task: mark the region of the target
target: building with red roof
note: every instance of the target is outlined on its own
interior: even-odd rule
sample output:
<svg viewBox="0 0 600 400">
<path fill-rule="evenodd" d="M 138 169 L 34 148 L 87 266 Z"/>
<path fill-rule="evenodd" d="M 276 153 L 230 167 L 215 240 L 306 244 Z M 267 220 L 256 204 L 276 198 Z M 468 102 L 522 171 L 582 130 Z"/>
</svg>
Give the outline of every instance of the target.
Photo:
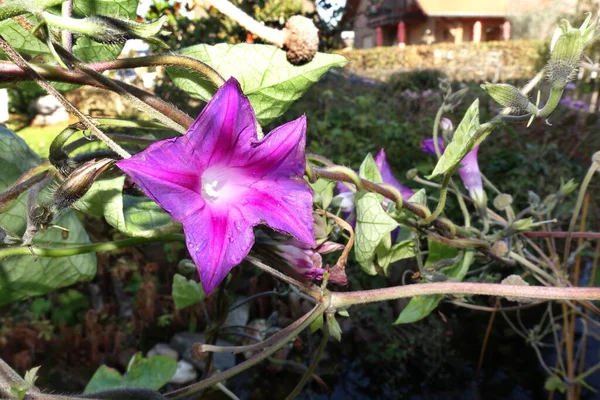
<svg viewBox="0 0 600 400">
<path fill-rule="evenodd" d="M 447 42 L 460 43 L 466 41 L 477 42 L 495 40 L 508 40 L 510 36 L 510 24 L 506 19 L 515 10 L 515 0 L 351 0 L 347 0 L 346 11 L 341 22 L 352 26 L 355 33 L 354 44 L 356 48 L 366 48 L 382 46 L 417 44 Z"/>
</svg>

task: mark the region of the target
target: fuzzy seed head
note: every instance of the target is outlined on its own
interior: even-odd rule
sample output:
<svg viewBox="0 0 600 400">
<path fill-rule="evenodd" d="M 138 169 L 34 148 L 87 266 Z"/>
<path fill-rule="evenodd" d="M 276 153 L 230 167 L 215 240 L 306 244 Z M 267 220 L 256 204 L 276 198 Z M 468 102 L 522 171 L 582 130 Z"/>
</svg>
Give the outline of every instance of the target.
<svg viewBox="0 0 600 400">
<path fill-rule="evenodd" d="M 287 22 L 284 31 L 284 47 L 287 51 L 286 55 L 289 62 L 295 65 L 298 65 L 310 62 L 318 50 L 319 41 L 318 30 L 311 19 L 301 16 L 292 16 Z"/>
</svg>

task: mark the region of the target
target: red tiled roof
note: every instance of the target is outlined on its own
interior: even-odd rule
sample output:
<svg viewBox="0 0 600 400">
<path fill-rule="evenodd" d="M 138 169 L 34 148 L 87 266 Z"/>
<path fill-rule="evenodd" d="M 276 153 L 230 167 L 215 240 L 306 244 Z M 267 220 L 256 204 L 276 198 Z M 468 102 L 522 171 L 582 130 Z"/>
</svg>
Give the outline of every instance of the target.
<svg viewBox="0 0 600 400">
<path fill-rule="evenodd" d="M 512 11 L 510 3 L 514 5 L 514 1 L 508 0 L 417 0 L 418 4 L 424 13 L 429 16 L 508 16 Z"/>
</svg>

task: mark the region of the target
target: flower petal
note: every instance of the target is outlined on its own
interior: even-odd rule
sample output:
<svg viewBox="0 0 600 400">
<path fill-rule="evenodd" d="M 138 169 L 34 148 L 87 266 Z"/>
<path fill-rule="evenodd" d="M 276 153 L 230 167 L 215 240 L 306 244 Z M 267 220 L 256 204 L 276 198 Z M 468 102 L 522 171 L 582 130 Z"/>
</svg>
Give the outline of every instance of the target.
<svg viewBox="0 0 600 400">
<path fill-rule="evenodd" d="M 242 166 L 246 169 L 246 173 L 259 180 L 268 175 L 274 175 L 278 177 L 290 177 L 294 176 L 301 177 L 305 171 L 305 164 L 306 118 L 304 115 L 299 118 L 289 122 L 274 129 L 261 140 L 252 142 L 252 151 L 246 153 L 237 160 L 232 159 L 232 165 Z"/>
<path fill-rule="evenodd" d="M 375 158 L 375 162 L 377 167 L 381 174 L 383 182 L 393 186 L 400 191 L 401 194 L 404 199 L 408 199 L 414 195 L 413 191 L 399 182 L 394 175 L 389 164 L 387 163 L 385 149 L 381 149 L 378 153 Z"/>
<path fill-rule="evenodd" d="M 208 296 L 225 278 L 232 268 L 240 264 L 249 252 L 254 242 L 253 223 L 245 218 L 241 210 L 236 207 L 231 207 L 215 209 L 207 206 L 201 212 L 191 215 L 183 221 L 187 247 L 190 254 L 198 269 L 203 289 Z"/>
<path fill-rule="evenodd" d="M 178 137 L 154 143 L 142 152 L 134 155 L 130 158 L 118 161 L 116 165 L 132 178 L 134 182 L 140 186 L 142 190 L 174 218 L 180 221 L 189 214 L 204 206 L 198 174 L 194 167 L 194 162 L 188 159 L 183 147 L 185 143 L 182 137 Z M 187 199 L 183 203 L 181 199 Z M 191 203 L 195 207 L 190 207 Z"/>
<path fill-rule="evenodd" d="M 481 198 L 483 190 L 482 178 L 477 158 L 478 154 L 479 146 L 477 146 L 462 159 L 461 166 L 458 170 L 459 174 L 464 185 L 471 194 Z"/>
<path fill-rule="evenodd" d="M 243 95 L 239 84 L 235 78 L 230 78 L 224 85 L 220 87 L 198 117 L 190 127 L 183 139 L 187 141 L 189 147 L 188 152 L 194 155 L 194 159 L 197 163 L 197 168 L 203 171 L 208 165 L 221 164 L 230 164 L 240 159 L 246 159 L 251 149 L 251 143 L 256 137 L 257 124 L 254 112 L 247 97 Z"/>
<path fill-rule="evenodd" d="M 245 212 L 250 213 L 263 223 L 274 229 L 293 236 L 297 239 L 310 247 L 316 247 L 313 231 L 313 224 L 312 209 L 313 195 L 304 180 L 284 179 L 282 180 L 260 180 L 251 185 L 244 200 L 248 202 L 245 206 Z"/>
<path fill-rule="evenodd" d="M 435 155 L 436 155 L 436 153 L 433 139 L 425 139 L 421 141 L 421 151 Z M 443 140 L 442 138 L 438 138 L 439 149 L 442 155 L 444 153 Z"/>
</svg>

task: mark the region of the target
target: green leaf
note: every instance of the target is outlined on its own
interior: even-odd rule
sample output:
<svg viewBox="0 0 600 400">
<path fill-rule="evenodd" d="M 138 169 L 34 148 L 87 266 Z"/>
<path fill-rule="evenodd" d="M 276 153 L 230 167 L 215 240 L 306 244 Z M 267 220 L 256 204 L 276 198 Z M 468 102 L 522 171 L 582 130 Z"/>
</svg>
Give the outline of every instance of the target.
<svg viewBox="0 0 600 400">
<path fill-rule="evenodd" d="M 429 295 L 425 296 L 413 296 L 408 304 L 402 311 L 394 324 L 404 324 L 416 322 L 428 316 L 438 305 L 443 298 L 441 295 Z"/>
<path fill-rule="evenodd" d="M 427 201 L 427 195 L 425 189 L 420 189 L 408 199 L 409 202 L 418 203 L 426 205 Z M 404 209 L 396 210 L 396 216 L 395 214 L 396 219 L 406 219 L 414 217 L 414 214 Z"/>
<path fill-rule="evenodd" d="M 426 205 L 427 201 L 427 197 L 425 189 L 419 189 L 413 196 L 412 195 L 408 201 L 413 202 L 419 203 L 425 205 Z"/>
<path fill-rule="evenodd" d="M 381 174 L 378 168 L 372 155 L 368 153 L 361 165 L 359 169 L 359 177 L 370 181 L 376 183 L 381 183 L 383 182 Z"/>
<path fill-rule="evenodd" d="M 234 45 L 223 43 L 213 46 L 202 44 L 182 49 L 179 53 L 205 62 L 216 70 L 226 79 L 234 77 L 240 82 L 243 91 L 248 97 L 254 109 L 259 124 L 265 125 L 285 112 L 310 86 L 316 82 L 331 68 L 344 66 L 348 61 L 341 55 L 317 53 L 312 61 L 301 66 L 294 66 L 287 61 L 286 52 L 271 45 L 238 44 Z M 196 72 L 178 67 L 166 67 L 167 73 L 176 85 L 193 97 L 208 102 L 216 91 L 214 85 Z"/>
<path fill-rule="evenodd" d="M 40 257 L 36 262 L 33 255 L 18 256 L 0 261 L 0 306 L 30 297 L 44 294 L 61 287 L 69 286 L 79 281 L 93 278 L 96 272 L 96 255 L 91 253 L 61 258 Z M 28 148 L 24 141 L 9 130 L 0 125 L 0 193 L 13 185 L 17 178 L 24 172 L 40 163 L 40 159 L 32 150 Z M 53 244 L 59 245 L 91 243 L 89 238 L 74 212 L 66 211 L 52 222 L 57 225 L 68 229 L 68 238 L 63 238 L 63 232 L 55 228 L 51 228 L 46 231 L 35 236 L 35 243 L 44 246 Z M 22 236 L 26 228 L 26 195 L 21 195 L 13 207 L 6 212 L 0 215 L 0 226 Z"/>
<path fill-rule="evenodd" d="M 315 182 L 308 185 L 313 189 L 314 195 L 314 202 L 319 205 L 323 209 L 327 209 L 331 203 L 333 198 L 334 190 L 336 182 L 331 180 L 319 179 Z"/>
<path fill-rule="evenodd" d="M 422 319 L 429 315 L 438 305 L 443 299 L 444 295 L 428 295 L 426 296 L 416 296 L 412 297 L 408 305 L 403 309 L 395 323 L 398 324 L 412 323 Z M 465 252 L 464 257 L 452 266 L 444 268 L 441 271 L 457 281 L 462 281 L 474 258 L 474 253 L 471 249 Z M 448 255 L 452 253 L 446 245 L 447 249 L 436 248 L 433 253 L 429 255 L 426 265 L 432 264 L 442 259 L 449 258 Z M 430 246 L 436 242 L 429 241 Z"/>
<path fill-rule="evenodd" d="M 458 254 L 458 249 L 448 246 L 442 244 L 433 240 L 428 240 L 428 257 L 426 262 L 424 266 L 427 267 L 441 260 L 455 258 Z"/>
<path fill-rule="evenodd" d="M 171 358 L 163 356 L 157 356 L 149 358 L 143 358 L 139 353 L 133 356 L 129 364 L 127 373 L 124 378 L 117 370 L 101 365 L 94 374 L 84 390 L 84 394 L 89 394 L 107 390 L 123 388 L 144 388 L 154 390 L 158 390 L 167 383 L 172 378 L 176 371 L 178 362 Z"/>
<path fill-rule="evenodd" d="M 440 158 L 432 174 L 427 177 L 429 179 L 448 172 L 458 167 L 463 158 L 473 149 L 480 126 L 479 119 L 479 101 L 477 98 L 469 108 L 456 130 L 452 140 L 445 149 L 444 153 Z"/>
<path fill-rule="evenodd" d="M 361 164 L 359 170 L 359 177 L 370 181 L 376 183 L 381 183 L 383 182 L 381 174 L 378 168 L 372 155 L 369 152 Z M 380 202 L 384 201 L 383 200 L 383 195 L 376 194 Z"/>
<path fill-rule="evenodd" d="M 566 386 L 564 382 L 558 377 L 554 375 L 548 377 L 545 382 L 544 385 L 544 389 L 548 391 L 559 391 L 559 392 L 564 394 L 566 390 Z"/>
<path fill-rule="evenodd" d="M 329 334 L 339 342 L 341 342 L 341 337 L 342 331 L 340 326 L 335 317 L 335 315 L 329 314 L 327 314 L 327 325 Z"/>
<path fill-rule="evenodd" d="M 37 366 L 26 371 L 24 378 L 24 381 L 30 386 L 34 386 L 35 383 L 38 377 L 38 372 L 41 367 L 42 366 Z"/>
<path fill-rule="evenodd" d="M 377 271 L 374 265 L 373 261 L 377 247 L 383 239 L 391 233 L 399 225 L 383 209 L 377 195 L 373 193 L 359 193 L 355 194 L 356 200 L 356 211 L 357 215 L 355 247 L 356 258 L 365 272 L 371 275 L 375 275 Z"/>
<path fill-rule="evenodd" d="M 189 280 L 179 274 L 175 274 L 172 287 L 172 295 L 177 311 L 196 304 L 204 300 L 206 296 L 200 284 L 193 280 Z"/>
<path fill-rule="evenodd" d="M 413 240 L 405 240 L 398 243 L 390 247 L 385 248 L 380 245 L 386 240 L 384 239 L 380 244 L 377 249 L 377 259 L 378 263 L 383 269 L 386 275 L 389 265 L 392 263 L 398 261 L 402 259 L 411 258 L 416 256 L 416 249 L 415 244 Z M 391 237 L 390 240 L 391 243 Z"/>
<path fill-rule="evenodd" d="M 318 316 L 310 325 L 310 332 L 313 333 L 319 330 L 319 329 L 323 329 L 323 321 L 324 319 L 322 315 L 320 316 Z"/>
<path fill-rule="evenodd" d="M 29 31 L 20 26 L 16 20 L 12 19 L 8 19 L 0 22 L 0 30 L 4 39 L 16 50 L 20 53 L 25 53 L 31 56 L 31 62 L 38 63 L 51 62 L 53 59 L 46 44 L 40 41 Z M 36 24 L 36 19 L 30 15 L 26 17 L 31 23 Z M 7 59 L 7 57 L 1 49 L 0 52 L 1 58 Z"/>
<path fill-rule="evenodd" d="M 87 214 L 98 217 L 104 217 L 109 224 L 125 234 L 132 236 L 146 236 L 150 230 L 159 229 L 173 221 L 154 201 L 147 197 L 137 197 L 123 194 L 123 187 L 125 176 L 117 177 L 97 180 L 83 198 L 75 204 L 75 208 Z"/>
</svg>

